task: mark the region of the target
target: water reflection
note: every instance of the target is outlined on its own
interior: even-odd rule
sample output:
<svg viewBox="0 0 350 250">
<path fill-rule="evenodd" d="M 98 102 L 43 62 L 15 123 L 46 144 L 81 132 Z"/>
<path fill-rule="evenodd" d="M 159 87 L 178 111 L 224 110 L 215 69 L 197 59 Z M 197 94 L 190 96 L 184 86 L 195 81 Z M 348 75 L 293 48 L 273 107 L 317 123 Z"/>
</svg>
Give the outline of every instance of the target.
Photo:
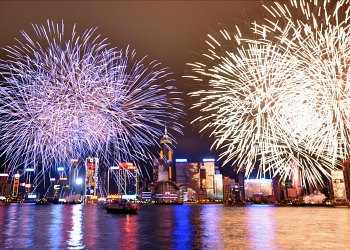
<svg viewBox="0 0 350 250">
<path fill-rule="evenodd" d="M 5 217 L 6 215 L 5 210 L 0 208 L 0 232 L 4 232 L 3 231 L 2 229 L 4 228 L 4 221 L 6 217 Z M 5 235 L 4 233 L 0 233 L 0 244 L 5 241 Z M 4 203 L 0 203 L 0 206 L 4 205 L 2 204 Z M 1 244 L 0 246 L 1 248 Z"/>
<path fill-rule="evenodd" d="M 283 207 L 276 209 L 274 216 L 276 221 L 275 244 L 278 247 L 284 246 L 285 249 L 310 249 L 310 245 L 315 249 L 350 249 L 350 208 L 321 208 L 303 207 L 292 209 Z M 282 241 L 284 245 L 280 245 Z"/>
<path fill-rule="evenodd" d="M 275 233 L 275 220 L 274 216 L 275 212 L 275 207 L 267 205 L 252 205 L 246 207 L 245 212 L 246 223 L 245 224 L 249 233 L 248 239 L 250 243 L 249 245 L 255 249 L 261 249 L 262 247 L 265 249 L 277 249 L 274 245 Z"/>
<path fill-rule="evenodd" d="M 72 227 L 69 235 L 70 237 L 68 241 L 69 247 L 69 249 L 83 249 L 84 247 L 84 245 L 82 243 L 83 236 L 82 231 L 82 205 L 74 205 L 72 211 Z"/>
<path fill-rule="evenodd" d="M 139 215 L 127 215 L 109 214 L 99 205 L 60 205 L 38 206 L 27 204 L 0 205 L 0 248 L 19 249 L 133 249 L 337 249 L 347 249 L 350 244 L 350 209 L 322 208 L 305 208 L 254 206 L 239 207 L 220 205 L 192 205 L 172 206 L 140 205 L 141 209 Z"/>
<path fill-rule="evenodd" d="M 138 225 L 137 220 L 137 215 L 113 214 L 106 214 L 106 219 L 113 222 L 113 228 L 111 228 L 111 235 L 109 236 L 109 240 L 113 240 L 114 246 L 118 246 L 120 250 L 121 249 L 138 249 L 139 241 L 139 237 L 137 229 Z"/>
<path fill-rule="evenodd" d="M 61 210 L 62 206 L 58 205 L 56 206 L 52 206 L 51 213 L 50 212 L 51 221 L 48 232 L 49 234 L 50 249 L 59 249 L 61 244 L 62 234 L 62 214 Z"/>
<path fill-rule="evenodd" d="M 184 205 L 182 206 L 176 206 L 173 208 L 174 212 L 174 220 L 175 218 L 173 245 L 172 249 L 223 249 L 222 237 L 220 231 L 220 226 L 222 211 L 222 205 L 208 205 L 204 206 L 200 205 Z"/>
<path fill-rule="evenodd" d="M 220 231 L 220 224 L 222 217 L 222 205 L 217 205 L 209 204 L 203 206 L 200 214 L 201 220 L 202 221 L 201 225 L 203 229 L 202 243 L 202 247 L 206 248 L 207 249 L 223 249 L 222 241 Z"/>
<path fill-rule="evenodd" d="M 137 225 L 139 238 L 140 249 L 154 249 L 155 245 L 158 249 L 170 249 L 173 237 L 172 233 L 175 225 L 173 213 L 176 206 L 165 206 L 150 204 L 141 206 L 140 212 L 137 216 Z M 157 237 L 153 236 L 157 235 Z"/>
<path fill-rule="evenodd" d="M 126 243 L 125 246 L 126 249 L 137 249 L 139 244 L 138 240 L 137 227 L 138 227 L 137 222 L 137 216 L 133 215 L 123 215 L 124 219 L 121 221 L 122 223 L 120 227 L 122 237 L 121 241 L 122 240 Z"/>
<path fill-rule="evenodd" d="M 192 247 L 192 243 L 193 235 L 194 228 L 193 230 L 191 220 L 191 215 L 193 208 L 193 206 L 185 205 L 181 206 L 175 206 L 174 209 L 174 214 L 175 222 L 173 235 L 173 249 L 184 249 L 184 250 L 193 248 Z"/>
<path fill-rule="evenodd" d="M 87 206 L 83 205 L 78 205 L 80 206 L 84 206 L 83 228 L 84 234 L 85 236 L 89 235 L 87 236 L 89 237 L 84 237 L 84 243 L 88 249 L 95 249 L 99 246 L 96 244 L 98 244 L 97 240 L 100 232 L 97 230 L 97 226 L 96 224 L 99 220 L 100 219 L 96 216 L 100 214 L 98 213 L 97 205 L 92 204 Z"/>
<path fill-rule="evenodd" d="M 245 217 L 245 207 L 241 207 L 222 205 L 221 216 L 222 217 L 219 229 L 222 237 L 222 244 L 224 249 L 251 249 L 249 239 L 248 241 L 249 229 L 245 227 L 246 220 Z"/>
<path fill-rule="evenodd" d="M 5 221 L 5 225 L 3 225 L 4 229 L 3 230 L 5 237 L 5 246 L 7 246 L 10 248 L 15 246 L 16 245 L 15 243 L 16 237 L 13 237 L 16 235 L 17 231 L 18 221 L 18 217 L 19 213 L 18 212 L 19 208 L 20 207 L 15 204 L 14 205 L 10 205 L 6 207 L 2 207 L 2 209 L 4 209 L 8 208 L 8 215 L 7 219 L 3 220 Z"/>
<path fill-rule="evenodd" d="M 32 239 L 33 235 L 30 233 L 34 231 L 33 222 L 34 204 L 23 204 L 20 208 L 19 215 L 20 213 L 20 221 L 22 222 L 21 226 L 16 226 L 19 230 L 18 237 L 16 240 L 17 241 L 16 246 L 18 243 L 21 247 L 25 248 L 29 248 L 33 245 L 33 241 Z"/>
</svg>

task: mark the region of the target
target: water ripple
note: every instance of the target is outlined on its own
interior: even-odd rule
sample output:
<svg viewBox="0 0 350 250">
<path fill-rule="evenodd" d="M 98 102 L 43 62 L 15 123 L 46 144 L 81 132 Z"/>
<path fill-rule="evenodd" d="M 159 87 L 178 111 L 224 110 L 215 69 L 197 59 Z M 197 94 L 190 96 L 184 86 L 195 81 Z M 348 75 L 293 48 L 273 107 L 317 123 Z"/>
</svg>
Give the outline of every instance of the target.
<svg viewBox="0 0 350 250">
<path fill-rule="evenodd" d="M 0 204 L 0 248 L 13 249 L 154 249 L 285 249 L 349 249 L 350 241 L 350 209 L 332 208 L 302 208 L 263 206 L 252 206 L 238 207 L 222 205 L 188 205 L 172 206 L 140 205 L 140 213 L 136 215 L 122 215 L 108 214 L 100 205 L 60 205 L 38 206 L 31 204 L 12 204 L 8 205 Z"/>
</svg>

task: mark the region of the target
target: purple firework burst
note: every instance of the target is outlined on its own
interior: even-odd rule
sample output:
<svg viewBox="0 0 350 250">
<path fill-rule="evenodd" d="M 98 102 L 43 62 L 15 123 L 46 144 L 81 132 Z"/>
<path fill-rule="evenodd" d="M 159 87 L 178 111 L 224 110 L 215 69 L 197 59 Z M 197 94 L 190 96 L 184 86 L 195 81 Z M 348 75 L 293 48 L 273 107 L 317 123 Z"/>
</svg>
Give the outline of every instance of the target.
<svg viewBox="0 0 350 250">
<path fill-rule="evenodd" d="M 0 149 L 12 168 L 19 166 L 47 169 L 58 164 L 67 163 L 73 158 L 80 158 L 92 155 L 108 160 L 110 165 L 117 161 L 148 159 L 150 155 L 148 148 L 157 143 L 165 123 L 175 131 L 181 132 L 181 127 L 177 122 L 182 113 L 182 102 L 176 89 L 172 84 L 171 72 L 155 61 L 148 63 L 146 58 L 137 59 L 134 51 L 110 48 L 106 40 L 95 34 L 96 28 L 87 29 L 81 36 L 77 35 L 74 25 L 70 38 L 65 37 L 63 21 L 60 25 L 48 20 L 47 25 L 33 25 L 34 32 L 32 36 L 22 30 L 22 39 L 16 39 L 16 45 L 6 47 L 7 58 L 0 63 L 2 79 L 0 91 Z"/>
</svg>

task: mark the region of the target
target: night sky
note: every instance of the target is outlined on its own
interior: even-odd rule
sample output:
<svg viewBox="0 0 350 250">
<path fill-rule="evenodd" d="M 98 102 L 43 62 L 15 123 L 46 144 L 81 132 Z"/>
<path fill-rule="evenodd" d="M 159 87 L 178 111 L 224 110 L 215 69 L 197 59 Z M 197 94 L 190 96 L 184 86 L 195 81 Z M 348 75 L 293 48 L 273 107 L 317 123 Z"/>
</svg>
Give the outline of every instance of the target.
<svg viewBox="0 0 350 250">
<path fill-rule="evenodd" d="M 234 25 L 239 26 L 241 30 L 249 29 L 250 23 L 263 17 L 262 13 L 261 1 L 230 1 L 0 1 L 0 47 L 14 44 L 14 37 L 21 37 L 20 30 L 31 31 L 31 23 L 44 24 L 48 18 L 58 23 L 64 20 L 67 35 L 70 31 L 70 27 L 76 22 L 78 33 L 91 27 L 98 27 L 98 33 L 107 38 L 112 47 L 125 48 L 129 45 L 136 50 L 138 56 L 148 55 L 149 59 L 156 60 L 173 70 L 177 88 L 186 94 L 192 87 L 188 80 L 181 77 L 186 74 L 186 63 L 201 60 L 200 53 L 206 49 L 204 41 L 208 33 L 223 27 L 233 30 Z M 190 124 L 194 117 L 191 111 L 189 111 L 190 99 L 184 94 L 187 116 L 182 122 L 184 126 L 184 135 L 176 135 L 178 143 L 175 152 L 176 157 L 184 157 L 194 161 L 200 160 L 205 157 L 217 157 L 218 152 L 210 151 L 211 140 L 205 135 L 199 135 L 198 130 Z M 0 58 L 4 58 L 4 51 L 0 51 Z"/>
</svg>

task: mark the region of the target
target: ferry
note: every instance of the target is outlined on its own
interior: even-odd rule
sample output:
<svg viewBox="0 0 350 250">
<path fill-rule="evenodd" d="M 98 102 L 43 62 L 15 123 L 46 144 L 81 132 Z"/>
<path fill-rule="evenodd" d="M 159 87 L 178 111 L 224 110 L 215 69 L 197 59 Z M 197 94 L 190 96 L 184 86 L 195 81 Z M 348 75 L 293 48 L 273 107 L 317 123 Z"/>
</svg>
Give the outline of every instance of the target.
<svg viewBox="0 0 350 250">
<path fill-rule="evenodd" d="M 105 204 L 104 207 L 108 213 L 125 214 L 136 214 L 138 213 L 138 209 L 136 205 L 129 202 L 125 200 L 114 200 Z"/>
</svg>

